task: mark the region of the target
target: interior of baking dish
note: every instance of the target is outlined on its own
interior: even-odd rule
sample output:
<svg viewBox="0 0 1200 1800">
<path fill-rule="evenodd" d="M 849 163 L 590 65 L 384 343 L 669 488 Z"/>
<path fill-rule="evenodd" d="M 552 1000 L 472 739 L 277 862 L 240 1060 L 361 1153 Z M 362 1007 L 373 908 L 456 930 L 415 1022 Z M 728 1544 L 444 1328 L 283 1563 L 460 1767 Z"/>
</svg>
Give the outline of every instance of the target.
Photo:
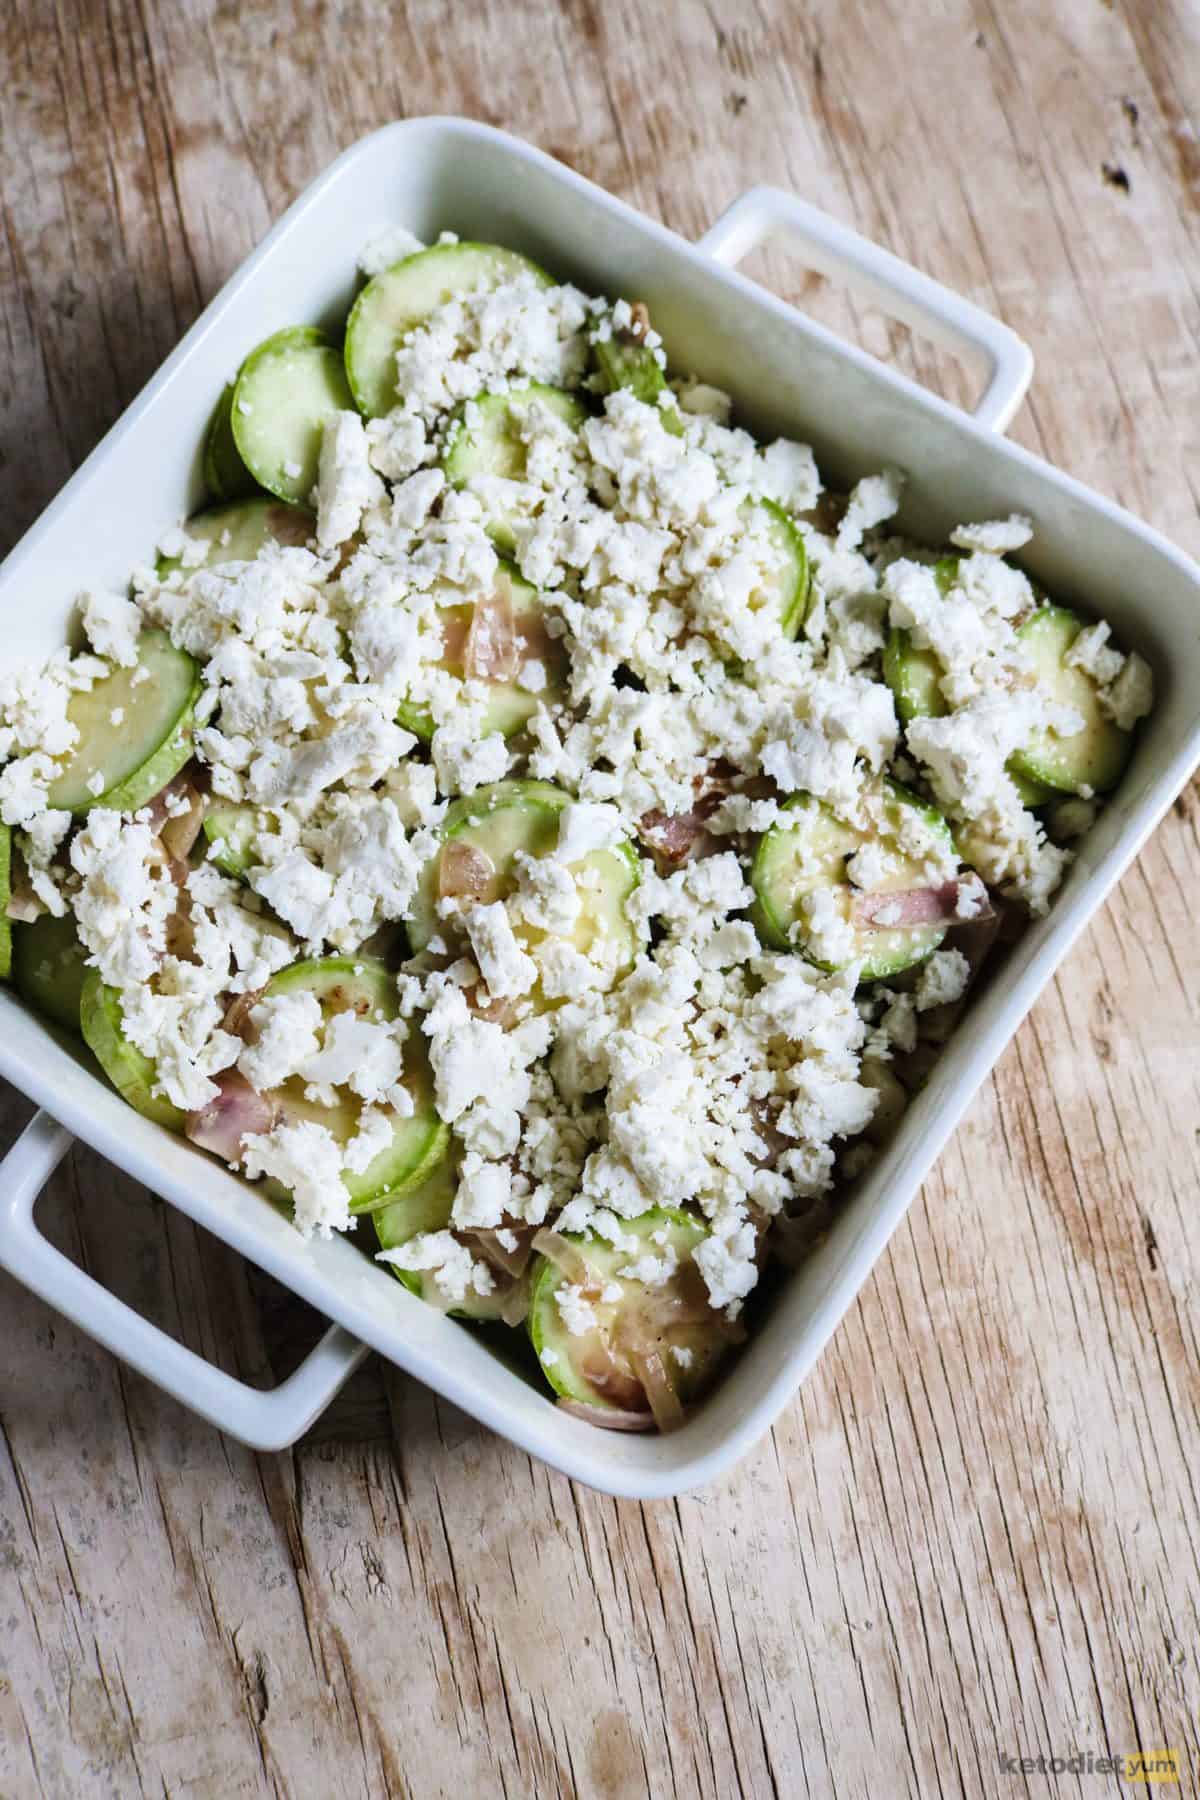
<svg viewBox="0 0 1200 1800">
<path fill-rule="evenodd" d="M 1049 973 L 1178 788 L 1197 752 L 1196 694 L 1200 692 L 1200 602 L 1195 569 L 1164 541 L 1104 501 L 807 322 L 791 309 L 535 151 L 463 121 L 422 120 L 387 128 L 348 152 L 287 215 L 0 571 L 3 658 L 45 656 L 64 639 L 76 591 L 101 581 L 123 586 L 129 570 L 201 497 L 197 447 L 215 394 L 248 348 L 281 325 L 317 319 L 338 330 L 352 296 L 351 275 L 360 245 L 384 224 L 402 224 L 426 240 L 444 229 L 513 246 L 588 290 L 644 297 L 675 363 L 732 392 L 741 419 L 761 435 L 785 434 L 813 444 L 827 481 L 842 486 L 892 463 L 909 474 L 902 528 L 936 544 L 961 520 L 1030 513 L 1037 533 L 1024 565 L 1055 597 L 1110 618 L 1125 647 L 1139 649 L 1155 669 L 1159 697 L 1122 784 L 1086 841 L 1048 917 L 1033 925 L 977 999 L 891 1143 L 842 1209 L 806 1265 L 778 1287 L 749 1344 L 693 1418 L 671 1437 L 620 1437 L 568 1418 L 474 1334 L 421 1304 L 347 1241 L 303 1243 L 276 1210 L 216 1162 L 130 1111 L 74 1049 L 5 993 L 0 993 L 0 1070 L 97 1149 L 266 1268 L 319 1308 L 496 1429 L 581 1478 L 621 1493 L 665 1493 L 710 1477 L 770 1423 L 841 1316 L 965 1105 Z"/>
</svg>

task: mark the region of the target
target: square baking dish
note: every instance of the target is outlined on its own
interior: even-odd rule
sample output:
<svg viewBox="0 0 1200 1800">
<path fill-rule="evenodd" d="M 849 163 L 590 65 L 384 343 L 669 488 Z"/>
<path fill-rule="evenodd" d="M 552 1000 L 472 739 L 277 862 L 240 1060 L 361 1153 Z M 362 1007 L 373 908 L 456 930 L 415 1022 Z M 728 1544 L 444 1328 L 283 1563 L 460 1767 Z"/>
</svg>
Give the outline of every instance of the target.
<svg viewBox="0 0 1200 1800">
<path fill-rule="evenodd" d="M 366 238 L 395 222 L 429 241 L 442 229 L 509 244 L 590 291 L 645 299 L 676 365 L 732 391 L 739 418 L 760 434 L 782 432 L 812 444 L 827 480 L 843 486 L 892 462 L 910 477 L 901 525 L 914 536 L 940 543 L 957 522 L 1027 512 L 1037 528 L 1027 567 L 1057 596 L 1103 614 L 1154 666 L 1160 695 L 1121 787 L 1084 843 L 1049 916 L 1032 926 L 970 1012 L 889 1146 L 840 1211 L 826 1241 L 777 1294 L 762 1325 L 718 1387 L 682 1429 L 667 1437 L 608 1434 L 566 1415 L 468 1331 L 423 1304 L 346 1240 L 305 1244 L 264 1199 L 213 1160 L 133 1112 L 66 1040 L 0 991 L 0 1073 L 44 1108 L 8 1156 L 0 1189 L 0 1265 L 195 1410 L 252 1446 L 275 1449 L 295 1440 L 371 1346 L 524 1449 L 601 1490 L 633 1498 L 669 1495 L 715 1479 L 766 1429 L 797 1387 L 858 1290 L 976 1088 L 1063 956 L 1200 759 L 1200 570 L 1150 528 L 1000 436 L 1028 384 L 1032 362 L 1024 345 L 995 320 L 799 201 L 772 189 L 752 189 L 694 246 L 515 138 L 465 120 L 431 118 L 395 123 L 355 144 L 299 199 L 190 330 L 172 356 L 0 568 L 3 658 L 43 657 L 65 640 L 76 591 L 101 582 L 121 588 L 164 530 L 200 503 L 199 444 L 214 398 L 247 349 L 279 326 L 318 319 L 337 333 L 352 297 L 354 262 Z M 294 1377 L 268 1394 L 241 1385 L 148 1324 L 56 1252 L 37 1230 L 32 1211 L 38 1193 L 74 1134 L 290 1287 L 335 1323 Z M 810 266 L 838 276 L 909 325 L 987 364 L 987 391 L 974 417 L 953 408 L 818 326 L 728 267 L 774 231 L 789 236 Z"/>
</svg>

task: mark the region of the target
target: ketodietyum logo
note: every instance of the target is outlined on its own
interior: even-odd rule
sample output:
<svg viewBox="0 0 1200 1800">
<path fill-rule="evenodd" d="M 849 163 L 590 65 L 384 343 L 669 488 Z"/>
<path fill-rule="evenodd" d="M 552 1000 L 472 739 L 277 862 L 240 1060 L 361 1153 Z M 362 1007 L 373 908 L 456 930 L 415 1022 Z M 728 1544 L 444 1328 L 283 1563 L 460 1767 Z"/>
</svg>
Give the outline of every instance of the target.
<svg viewBox="0 0 1200 1800">
<path fill-rule="evenodd" d="M 1119 1754 L 1098 1754 L 1088 1751 L 1078 1751 L 1065 1755 L 1049 1755 L 1042 1753 L 1032 1756 L 1003 1752 L 999 1754 L 999 1772 L 1008 1775 L 1117 1775 L 1130 1784 L 1146 1785 L 1155 1784 L 1179 1786 L 1181 1779 L 1182 1759 L 1178 1750 L 1163 1749 Z"/>
</svg>

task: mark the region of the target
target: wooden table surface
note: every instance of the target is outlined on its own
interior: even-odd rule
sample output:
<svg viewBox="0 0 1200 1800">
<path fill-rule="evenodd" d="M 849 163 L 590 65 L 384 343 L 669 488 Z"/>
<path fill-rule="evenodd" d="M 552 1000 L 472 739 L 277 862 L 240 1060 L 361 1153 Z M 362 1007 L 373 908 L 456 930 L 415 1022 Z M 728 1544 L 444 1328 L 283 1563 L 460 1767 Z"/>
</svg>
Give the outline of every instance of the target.
<svg viewBox="0 0 1200 1800">
<path fill-rule="evenodd" d="M 1178 1749 L 1200 1769 L 1198 1283 L 1200 803 L 1185 794 L 1017 1037 L 800 1396 L 732 1478 L 675 1504 L 615 1504 L 553 1475 L 374 1359 L 296 1452 L 259 1458 L 226 1441 L 122 1368 L 9 1280 L 0 1278 L 0 1796 L 93 1795 L 863 1795 L 1048 1793 L 1048 1776 L 1003 1772 L 1003 1758 Z M 1200 325 L 1200 12 L 1190 0 L 752 0 L 678 0 L 672 7 L 554 0 L 313 0 L 9 0 L 0 13 L 0 549 L 14 542 L 297 191 L 358 135 L 402 113 L 465 113 L 517 131 L 686 235 L 696 235 L 749 183 L 769 179 L 803 194 L 1007 319 L 1034 346 L 1039 370 L 1013 435 L 1200 552 L 1197 378 Z M 318 1329 L 314 1317 L 162 1204 L 80 1151 L 53 1184 L 40 1214 L 58 1243 L 189 1344 L 250 1379 L 271 1378 Z M 971 397 L 954 366 L 778 256 L 756 272 L 828 322 L 958 399 Z M 1121 1788 L 1113 1777 L 1065 1773 L 1055 1794 Z M 30 1109 L 6 1096 L 6 1142 Z"/>
</svg>

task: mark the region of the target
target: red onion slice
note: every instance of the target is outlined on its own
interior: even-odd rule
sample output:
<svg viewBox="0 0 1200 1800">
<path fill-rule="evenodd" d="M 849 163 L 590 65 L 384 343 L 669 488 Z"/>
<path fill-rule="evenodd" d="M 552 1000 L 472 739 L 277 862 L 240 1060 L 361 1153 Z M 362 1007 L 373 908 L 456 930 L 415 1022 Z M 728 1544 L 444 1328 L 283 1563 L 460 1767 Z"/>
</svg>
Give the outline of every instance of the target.
<svg viewBox="0 0 1200 1800">
<path fill-rule="evenodd" d="M 532 1243 L 533 1251 L 547 1257 L 571 1285 L 587 1289 L 596 1286 L 595 1276 L 577 1247 L 556 1231 L 544 1227 L 535 1234 Z"/>
<path fill-rule="evenodd" d="M 496 592 L 481 599 L 476 603 L 463 649 L 464 677 L 491 683 L 513 680 L 521 664 L 520 646 L 515 627 L 511 601 L 507 593 Z"/>
<path fill-rule="evenodd" d="M 955 918 L 960 884 L 955 880 L 937 886 L 880 892 L 854 894 L 851 911 L 855 923 L 875 930 L 888 929 L 906 929 L 926 925 L 952 922 Z"/>
<path fill-rule="evenodd" d="M 467 1230 L 460 1234 L 477 1248 L 481 1256 L 505 1275 L 517 1280 L 524 1275 L 532 1255 L 534 1234 L 529 1227 L 513 1230 L 503 1228 Z M 509 1250 L 500 1240 L 502 1235 L 514 1236 L 517 1240 L 515 1247 Z"/>
<path fill-rule="evenodd" d="M 438 890 L 440 898 L 482 898 L 487 891 L 495 871 L 491 858 L 472 846 L 452 839 L 443 846 L 438 865 Z"/>
<path fill-rule="evenodd" d="M 656 1348 L 631 1348 L 628 1354 L 650 1406 L 656 1424 L 660 1432 L 666 1432 L 676 1428 L 684 1420 L 684 1410 L 676 1389 L 668 1377 L 661 1352 Z"/>
<path fill-rule="evenodd" d="M 261 1095 L 235 1070 L 226 1070 L 215 1078 L 219 1089 L 218 1095 L 203 1107 L 188 1114 L 185 1128 L 187 1137 L 200 1147 L 214 1152 L 230 1164 L 240 1159 L 244 1137 L 269 1131 L 276 1120 L 276 1107 Z"/>
<path fill-rule="evenodd" d="M 443 609 L 438 616 L 444 661 L 453 671 L 462 667 L 465 648 L 471 620 L 471 608 L 465 606 Z"/>
<path fill-rule="evenodd" d="M 527 1280 L 523 1277 L 514 1281 L 511 1287 L 504 1297 L 500 1307 L 499 1316 L 502 1322 L 511 1327 L 522 1326 L 529 1314 L 529 1285 Z"/>
<path fill-rule="evenodd" d="M 197 789 L 190 787 L 183 791 L 188 801 L 187 812 L 178 812 L 166 818 L 159 831 L 160 840 L 173 860 L 182 860 L 187 858 L 200 833 L 207 808 L 207 797 Z"/>
<path fill-rule="evenodd" d="M 638 820 L 639 834 L 650 849 L 665 861 L 674 865 L 681 865 L 716 843 L 703 822 L 713 809 L 703 815 L 698 808 L 684 814 L 668 815 L 655 808 L 649 811 Z"/>
<path fill-rule="evenodd" d="M 574 1417 L 605 1430 L 629 1432 L 647 1432 L 655 1429 L 654 1419 L 651 1413 L 591 1405 L 561 1396 L 557 1402 L 558 1408 Z"/>
</svg>

